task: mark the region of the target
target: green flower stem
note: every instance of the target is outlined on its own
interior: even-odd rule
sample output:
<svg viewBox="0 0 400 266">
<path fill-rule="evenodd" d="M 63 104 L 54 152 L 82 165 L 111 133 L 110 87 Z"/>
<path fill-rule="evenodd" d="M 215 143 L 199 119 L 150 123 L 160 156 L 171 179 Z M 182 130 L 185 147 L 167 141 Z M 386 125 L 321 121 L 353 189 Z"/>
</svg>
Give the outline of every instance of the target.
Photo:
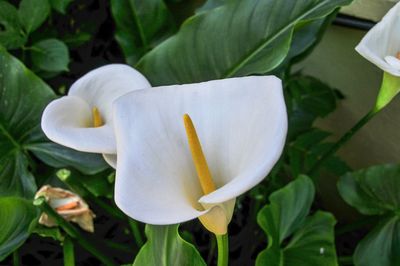
<svg viewBox="0 0 400 266">
<path fill-rule="evenodd" d="M 224 234 L 226 235 L 216 235 L 217 244 L 218 250 L 218 257 L 217 266 L 228 266 L 229 255 L 229 251 L 228 234 Z"/>
<path fill-rule="evenodd" d="M 13 254 L 13 266 L 19 266 L 20 264 L 20 258 L 19 254 L 18 249 L 14 251 Z"/>
<path fill-rule="evenodd" d="M 327 151 L 310 167 L 310 169 L 307 174 L 312 177 L 326 161 L 328 159 L 346 143 L 350 140 L 355 133 L 356 133 L 375 116 L 379 111 L 379 110 L 374 109 L 369 112 L 362 118 L 348 131 Z"/>
<path fill-rule="evenodd" d="M 105 266 L 112 266 L 116 264 L 94 246 L 94 245 L 81 235 L 77 229 L 63 218 L 54 210 L 49 206 L 44 197 L 40 197 L 34 200 L 34 205 L 39 207 L 50 217 L 55 220 L 58 225 L 66 232 L 68 236 L 77 241 L 77 243 L 85 249 L 102 262 Z"/>
<path fill-rule="evenodd" d="M 132 233 L 136 243 L 139 248 L 143 246 L 144 244 L 144 242 L 138 222 L 132 219 L 128 218 L 128 222 Z"/>
<path fill-rule="evenodd" d="M 74 246 L 70 237 L 66 236 L 63 242 L 63 246 L 64 262 L 64 266 L 75 266 Z"/>
</svg>

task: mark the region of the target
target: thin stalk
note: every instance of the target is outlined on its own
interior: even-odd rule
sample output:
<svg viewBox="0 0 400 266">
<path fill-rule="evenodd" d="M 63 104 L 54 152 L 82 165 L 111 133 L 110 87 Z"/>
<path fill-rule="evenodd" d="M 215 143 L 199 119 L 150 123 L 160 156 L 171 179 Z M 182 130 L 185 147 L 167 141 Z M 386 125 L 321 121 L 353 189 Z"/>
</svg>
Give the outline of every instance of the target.
<svg viewBox="0 0 400 266">
<path fill-rule="evenodd" d="M 20 264 L 20 258 L 19 254 L 18 249 L 14 251 L 13 254 L 13 266 L 19 266 Z"/>
<path fill-rule="evenodd" d="M 228 234 L 224 234 L 226 235 L 216 235 L 217 244 L 218 250 L 218 255 L 217 266 L 228 266 L 229 255 L 229 251 Z"/>
<path fill-rule="evenodd" d="M 75 266 L 74 246 L 70 237 L 68 236 L 66 236 L 63 242 L 63 248 L 64 262 L 64 266 Z"/>
<path fill-rule="evenodd" d="M 138 222 L 129 218 L 128 217 L 128 222 L 132 233 L 136 243 L 139 248 L 144 245 L 144 241 L 140 230 Z"/>
<path fill-rule="evenodd" d="M 378 111 L 374 109 L 369 112 L 363 117 L 348 131 L 327 151 L 324 153 L 310 169 L 307 174 L 312 177 L 326 161 L 328 159 L 346 143 L 352 138 L 354 134 L 358 132 L 361 128 L 371 120 Z"/>
<path fill-rule="evenodd" d="M 102 262 L 105 266 L 111 266 L 115 265 L 113 261 L 108 258 L 107 256 L 97 249 L 94 245 L 81 235 L 79 231 L 72 225 L 63 218 L 54 210 L 49 206 L 44 197 L 40 197 L 35 199 L 33 203 L 37 206 L 41 208 L 43 212 L 44 212 L 50 217 L 55 220 L 58 225 L 67 233 L 69 237 L 76 240 L 77 243 L 85 249 Z"/>
</svg>

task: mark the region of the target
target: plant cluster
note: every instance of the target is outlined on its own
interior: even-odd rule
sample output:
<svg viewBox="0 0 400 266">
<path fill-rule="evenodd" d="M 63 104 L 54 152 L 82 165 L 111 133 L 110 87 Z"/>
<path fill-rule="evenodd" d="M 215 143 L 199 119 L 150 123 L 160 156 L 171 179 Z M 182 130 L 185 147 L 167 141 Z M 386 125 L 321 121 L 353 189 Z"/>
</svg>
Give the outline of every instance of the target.
<svg viewBox="0 0 400 266">
<path fill-rule="evenodd" d="M 108 1 L 38 0 L 0 1 L 0 262 L 21 265 L 21 250 L 28 245 L 31 238 L 51 239 L 62 247 L 64 266 L 88 265 L 78 259 L 78 248 L 92 257 L 94 265 L 131 264 L 135 266 L 152 265 L 250 265 L 324 266 L 328 265 L 391 266 L 400 265 L 399 222 L 400 190 L 400 166 L 393 164 L 371 166 L 366 169 L 354 170 L 335 153 L 362 127 L 388 105 L 400 90 L 400 49 L 397 51 L 400 4 L 396 5 L 365 37 L 356 49 L 360 54 L 383 70 L 383 80 L 375 106 L 336 142 L 327 139 L 332 134 L 315 126 L 315 122 L 330 115 L 344 97 L 340 91 L 313 77 L 293 72 L 291 67 L 311 53 L 342 6 L 350 4 L 352 0 L 189 0 L 114 0 Z M 349 225 L 338 219 L 323 205 L 320 184 L 327 180 L 339 180 L 334 188 L 345 202 L 360 213 L 360 220 Z M 120 51 L 120 59 L 105 55 L 108 62 L 117 63 L 100 67 L 105 61 L 89 66 L 96 69 L 86 74 L 76 70 L 81 47 L 91 44 L 94 55 L 100 42 L 108 43 L 107 49 Z M 105 9 L 114 31 L 101 37 L 95 21 L 76 22 L 73 15 L 97 5 Z M 113 223 L 129 241 L 104 239 L 93 241 L 100 227 L 99 216 Z M 350 249 L 342 248 L 339 238 L 355 233 L 355 243 Z M 61 31 L 59 21 L 67 25 L 68 30 Z M 175 122 L 176 114 L 184 119 Z M 68 90 L 70 79 L 76 80 Z"/>
</svg>

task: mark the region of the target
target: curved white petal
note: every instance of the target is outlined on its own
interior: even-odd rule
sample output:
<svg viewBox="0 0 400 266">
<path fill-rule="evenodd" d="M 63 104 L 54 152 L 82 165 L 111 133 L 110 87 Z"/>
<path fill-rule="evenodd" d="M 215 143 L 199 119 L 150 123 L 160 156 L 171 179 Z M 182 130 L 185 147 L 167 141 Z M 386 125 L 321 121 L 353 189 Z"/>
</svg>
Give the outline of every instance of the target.
<svg viewBox="0 0 400 266">
<path fill-rule="evenodd" d="M 75 82 L 71 87 L 68 93 L 68 95 L 80 97 L 86 101 L 90 106 L 98 108 L 106 124 L 112 120 L 112 102 L 119 97 L 131 91 L 152 87 L 144 76 L 130 66 L 121 64 L 110 64 L 91 71 Z"/>
<path fill-rule="evenodd" d="M 103 154 L 103 157 L 106 162 L 113 168 L 116 169 L 117 165 L 117 155 L 115 154 Z"/>
<path fill-rule="evenodd" d="M 116 148 L 114 133 L 112 127 L 108 125 L 96 128 L 91 127 L 92 123 L 91 110 L 88 104 L 80 98 L 73 96 L 65 96 L 51 102 L 45 109 L 42 116 L 41 126 L 44 132 L 49 139 L 55 142 L 68 147 L 81 151 L 99 153 L 116 153 Z"/>
<path fill-rule="evenodd" d="M 115 141 L 111 113 L 112 103 L 115 99 L 128 92 L 136 90 L 150 87 L 148 81 L 138 72 L 134 69 L 126 65 L 118 64 L 111 64 L 96 69 L 88 73 L 78 80 L 71 86 L 68 96 L 64 97 L 49 104 L 44 113 L 42 119 L 42 128 L 46 135 L 53 141 L 65 146 L 81 151 L 99 153 L 116 153 Z M 92 115 L 92 111 L 93 107 L 97 107 L 105 126 L 93 128 Z M 113 166 L 116 162 L 111 160 L 116 158 L 114 157 L 107 161 Z"/>
<path fill-rule="evenodd" d="M 361 41 L 356 48 L 357 51 L 368 60 L 376 65 L 383 70 L 395 76 L 400 76 L 400 70 L 385 61 L 385 56 L 395 56 L 400 50 L 400 36 L 399 32 L 400 26 L 400 3 L 398 3 L 384 16 L 382 20 L 373 27 L 365 36 Z"/>
<path fill-rule="evenodd" d="M 178 223 L 201 215 L 202 204 L 212 206 L 235 198 L 257 184 L 266 176 L 278 159 L 284 146 L 287 128 L 287 116 L 280 80 L 273 76 L 247 77 L 212 81 L 203 83 L 162 87 L 132 92 L 114 102 L 114 117 L 118 154 L 115 201 L 122 210 L 135 219 L 148 223 L 159 224 Z M 182 117 L 186 112 L 190 115 L 196 128 L 215 183 L 218 189 L 214 192 L 204 197 L 200 187 L 189 150 Z"/>
</svg>

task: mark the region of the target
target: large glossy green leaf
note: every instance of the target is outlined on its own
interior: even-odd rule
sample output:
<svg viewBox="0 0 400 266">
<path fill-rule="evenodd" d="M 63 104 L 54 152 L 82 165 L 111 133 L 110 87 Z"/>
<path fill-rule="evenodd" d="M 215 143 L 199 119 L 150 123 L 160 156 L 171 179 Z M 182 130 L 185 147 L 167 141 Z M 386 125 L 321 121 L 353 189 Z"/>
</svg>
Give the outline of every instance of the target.
<svg viewBox="0 0 400 266">
<path fill-rule="evenodd" d="M 114 20 L 116 24 L 116 38 L 124 53 L 126 60 L 129 64 L 134 64 L 148 51 L 174 31 L 175 25 L 169 12 L 163 0 L 148 0 L 144 1 L 140 0 L 126 0 L 122 1 L 118 0 L 111 0 L 111 9 Z"/>
<path fill-rule="evenodd" d="M 27 200 L 15 197 L 1 197 L 0 202 L 0 261 L 4 260 L 7 256 L 24 243 L 24 242 L 28 237 L 35 226 L 38 215 L 37 209 L 33 206 L 31 202 Z"/>
<path fill-rule="evenodd" d="M 206 80 L 253 74 L 262 74 L 272 70 L 281 63 L 289 52 L 293 30 L 298 23 L 321 18 L 329 14 L 338 6 L 350 3 L 352 0 L 301 0 L 297 1 L 287 0 L 262 0 L 258 1 L 246 0 L 231 0 L 220 6 L 205 12 L 201 12 L 185 21 L 178 33 L 151 51 L 139 62 L 138 67 L 153 84 L 171 84 L 197 82 Z"/>
<path fill-rule="evenodd" d="M 18 12 L 16 8 L 12 5 L 5 1 L 0 0 L 0 45 L 4 46 L 5 48 L 10 49 L 18 48 L 25 44 L 27 40 L 27 36 L 24 33 L 18 16 Z"/>
<path fill-rule="evenodd" d="M 36 190 L 36 186 L 34 178 L 28 169 L 31 158 L 29 152 L 33 152 L 46 163 L 50 165 L 59 167 L 72 166 L 91 173 L 97 172 L 103 170 L 105 166 L 100 155 L 90 155 L 73 151 L 56 145 L 50 144 L 42 132 L 40 126 L 40 119 L 43 109 L 50 100 L 54 99 L 55 95 L 51 89 L 20 62 L 9 54 L 3 49 L 0 48 L 0 195 L 16 195 L 28 197 L 32 197 Z M 84 169 L 90 166 L 94 169 Z"/>
<path fill-rule="evenodd" d="M 324 266 L 337 265 L 336 253 L 334 243 L 334 226 L 336 222 L 334 218 L 331 214 L 319 211 L 313 215 L 307 217 L 311 207 L 315 192 L 314 186 L 311 180 L 305 176 L 301 176 L 285 187 L 271 194 L 270 198 L 270 204 L 264 207 L 259 213 L 257 219 L 259 224 L 268 236 L 268 247 L 258 255 L 256 262 L 256 266 Z"/>
<path fill-rule="evenodd" d="M 382 215 L 382 220 L 365 238 L 361 240 L 356 249 L 354 256 L 354 263 L 358 266 L 373 266 L 377 265 L 384 266 L 391 266 L 400 265 L 400 165 L 392 165 L 388 165 L 374 166 L 369 168 L 349 173 L 340 178 L 338 185 L 339 192 L 344 200 L 363 214 L 368 215 Z"/>
<path fill-rule="evenodd" d="M 37 29 L 46 19 L 49 15 L 50 11 L 50 5 L 49 0 L 22 0 L 20 3 L 18 12 L 19 18 L 26 32 L 29 33 Z"/>
<path fill-rule="evenodd" d="M 38 141 L 42 136 L 39 123 L 41 114 L 44 107 L 54 96 L 51 89 L 16 59 L 7 53 L 4 49 L 0 49 L 0 195 L 17 195 L 32 196 L 36 189 L 36 185 L 32 176 L 28 170 L 28 158 L 24 145 L 30 143 Z"/>
<path fill-rule="evenodd" d="M 132 266 L 151 266 L 155 265 L 160 266 L 173 266 L 177 265 L 184 266 L 205 266 L 206 264 L 199 253 L 194 246 L 181 238 L 178 232 L 179 225 L 169 225 L 163 226 L 147 225 L 145 230 L 148 240 L 139 252 Z"/>
</svg>

